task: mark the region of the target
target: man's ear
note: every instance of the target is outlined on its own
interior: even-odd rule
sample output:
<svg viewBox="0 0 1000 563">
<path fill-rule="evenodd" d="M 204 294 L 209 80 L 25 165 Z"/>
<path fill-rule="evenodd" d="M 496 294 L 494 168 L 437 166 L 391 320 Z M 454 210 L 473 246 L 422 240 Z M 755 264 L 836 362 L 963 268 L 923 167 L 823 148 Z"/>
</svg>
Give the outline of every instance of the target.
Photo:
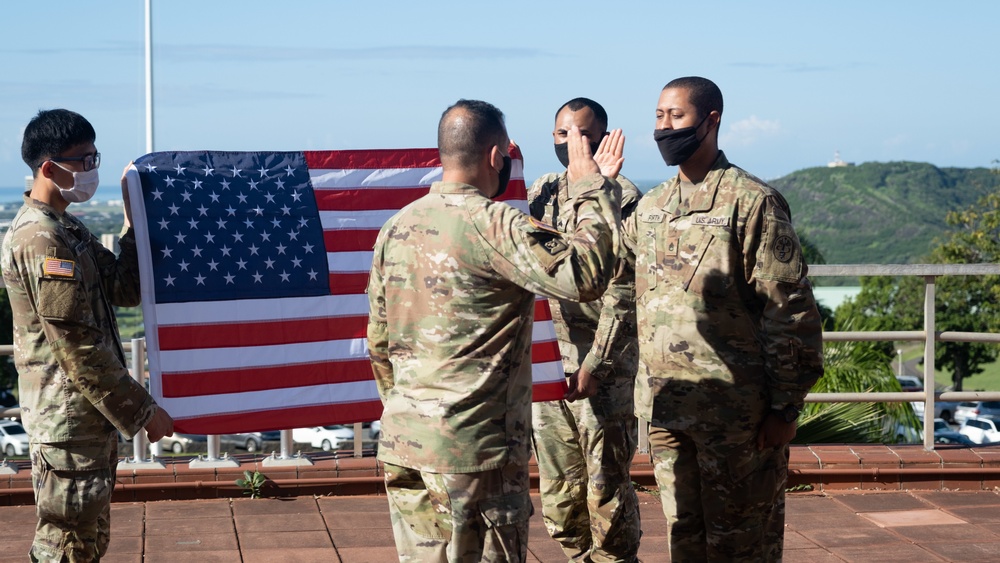
<svg viewBox="0 0 1000 563">
<path fill-rule="evenodd" d="M 40 165 L 39 170 L 39 174 L 44 177 L 51 180 L 53 176 L 52 167 L 54 165 L 51 160 L 46 160 Z"/>
<path fill-rule="evenodd" d="M 503 156 L 498 146 L 494 145 L 490 151 L 490 162 L 491 166 L 494 170 L 498 172 L 503 169 Z"/>
</svg>

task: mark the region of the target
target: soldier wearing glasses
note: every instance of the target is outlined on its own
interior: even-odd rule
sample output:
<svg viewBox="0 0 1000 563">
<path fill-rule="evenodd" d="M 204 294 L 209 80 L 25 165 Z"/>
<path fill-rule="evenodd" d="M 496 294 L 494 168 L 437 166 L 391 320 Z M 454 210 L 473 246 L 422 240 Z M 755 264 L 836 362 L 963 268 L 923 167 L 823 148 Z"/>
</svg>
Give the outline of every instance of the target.
<svg viewBox="0 0 1000 563">
<path fill-rule="evenodd" d="M 33 184 L 4 238 L 0 260 L 13 314 L 15 364 L 17 369 L 23 421 L 28 432 L 38 522 L 30 554 L 31 560 L 97 561 L 108 550 L 110 526 L 110 501 L 115 482 L 118 431 L 130 437 L 145 428 L 151 442 L 172 434 L 173 420 L 128 373 L 112 306 L 138 306 L 140 299 L 136 246 L 126 194 L 124 227 L 118 257 L 99 242 L 78 219 L 65 211 L 70 204 L 89 200 L 97 190 L 100 156 L 94 144 L 96 135 L 89 121 L 74 112 L 59 109 L 40 112 L 25 128 L 21 155 L 33 172 Z"/>
</svg>

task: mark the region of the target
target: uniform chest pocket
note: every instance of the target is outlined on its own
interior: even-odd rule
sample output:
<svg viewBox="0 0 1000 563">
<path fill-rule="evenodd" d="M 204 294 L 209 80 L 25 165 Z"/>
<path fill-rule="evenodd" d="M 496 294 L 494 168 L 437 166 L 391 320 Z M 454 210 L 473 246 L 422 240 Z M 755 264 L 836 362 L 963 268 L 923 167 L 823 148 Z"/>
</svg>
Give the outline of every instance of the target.
<svg viewBox="0 0 1000 563">
<path fill-rule="evenodd" d="M 734 261 L 726 240 L 709 233 L 705 233 L 698 241 L 685 246 L 685 255 L 681 275 L 685 291 L 706 297 L 722 298 L 728 295 L 734 284 Z"/>
</svg>

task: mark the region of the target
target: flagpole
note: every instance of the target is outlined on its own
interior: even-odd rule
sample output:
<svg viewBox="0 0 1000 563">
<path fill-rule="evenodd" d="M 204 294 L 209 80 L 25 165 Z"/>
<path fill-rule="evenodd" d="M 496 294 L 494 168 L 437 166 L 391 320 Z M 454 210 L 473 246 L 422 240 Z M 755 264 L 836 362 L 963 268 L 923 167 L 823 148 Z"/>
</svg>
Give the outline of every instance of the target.
<svg viewBox="0 0 1000 563">
<path fill-rule="evenodd" d="M 146 152 L 150 153 L 154 151 L 153 132 L 153 99 L 152 76 L 152 0 L 145 0 L 145 114 Z"/>
</svg>

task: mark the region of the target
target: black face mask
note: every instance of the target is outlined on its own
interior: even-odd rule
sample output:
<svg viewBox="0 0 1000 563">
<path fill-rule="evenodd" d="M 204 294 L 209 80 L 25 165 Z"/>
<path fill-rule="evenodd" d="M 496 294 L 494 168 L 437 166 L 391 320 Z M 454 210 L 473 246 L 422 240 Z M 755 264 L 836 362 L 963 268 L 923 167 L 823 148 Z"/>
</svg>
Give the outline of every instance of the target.
<svg viewBox="0 0 1000 563">
<path fill-rule="evenodd" d="M 505 192 L 512 170 L 512 161 L 510 156 L 503 156 L 504 164 L 501 170 L 498 172 L 499 176 L 499 185 L 497 193 L 493 197 L 492 199 L 497 199 Z"/>
<path fill-rule="evenodd" d="M 554 147 L 557 158 L 564 168 L 568 168 L 569 164 L 568 147 L 568 142 L 557 144 L 555 144 Z M 600 144 L 599 142 L 590 142 L 591 152 L 593 156 L 597 151 Z"/>
<path fill-rule="evenodd" d="M 697 130 L 709 116 L 707 114 L 697 126 L 675 129 L 655 130 L 653 135 L 664 162 L 669 166 L 683 164 L 697 151 L 705 137 L 697 139 Z"/>
</svg>

